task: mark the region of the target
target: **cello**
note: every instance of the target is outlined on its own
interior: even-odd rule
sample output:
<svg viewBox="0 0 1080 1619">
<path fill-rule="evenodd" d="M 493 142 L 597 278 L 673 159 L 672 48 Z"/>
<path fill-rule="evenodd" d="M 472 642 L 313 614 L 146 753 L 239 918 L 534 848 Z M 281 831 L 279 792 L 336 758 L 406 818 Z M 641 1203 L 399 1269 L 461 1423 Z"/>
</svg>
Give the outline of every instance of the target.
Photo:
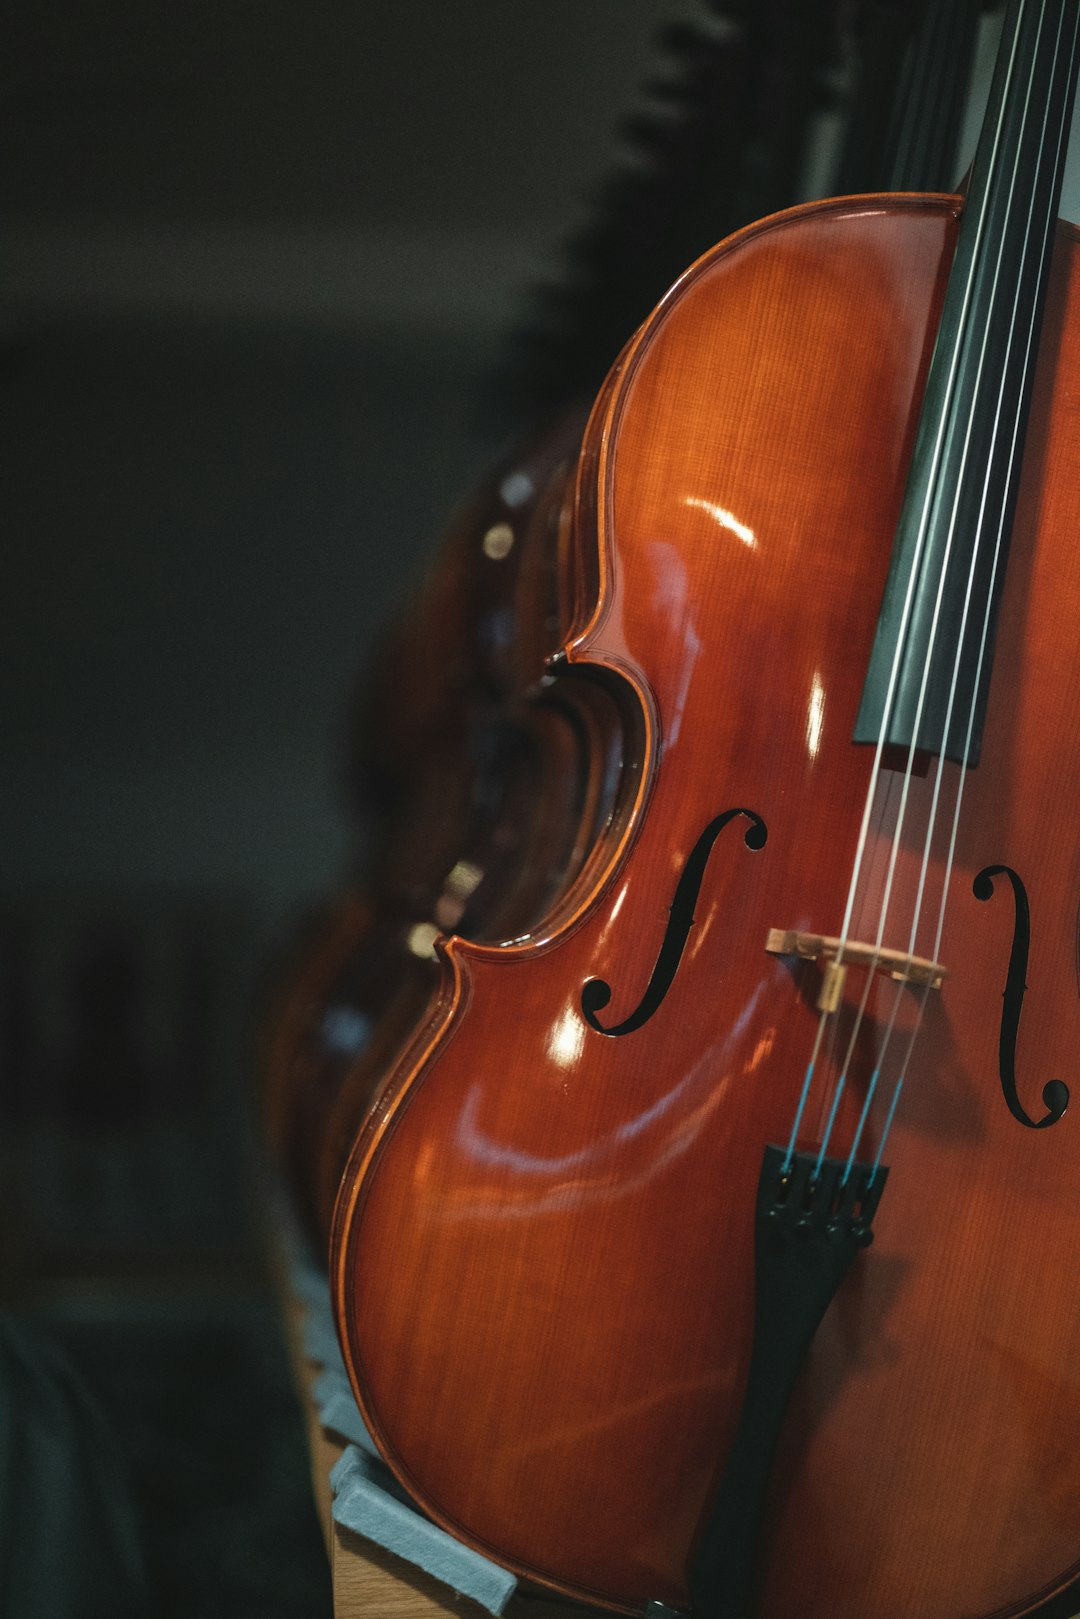
<svg viewBox="0 0 1080 1619">
<path fill-rule="evenodd" d="M 865 197 L 804 206 L 740 231 L 692 266 L 637 335 L 586 433 L 575 532 L 592 596 L 563 652 L 561 678 L 604 681 L 622 709 L 639 771 L 595 857 L 540 931 L 498 948 L 446 941 L 441 1002 L 406 1052 L 352 1153 L 335 1214 L 332 1280 L 353 1389 L 381 1450 L 424 1509 L 472 1544 L 549 1587 L 624 1613 L 693 1609 L 708 1619 L 963 1619 L 1031 1613 L 1080 1572 L 1080 1213 L 1075 1194 L 1080 1160 L 1065 1080 L 1077 1050 L 1080 751 L 1074 721 L 1080 579 L 1080 246 L 1054 222 L 1080 15 L 1066 0 L 1014 0 L 967 196 Z M 816 1320 L 798 1320 L 798 1379 L 767 1415 L 780 1431 L 771 1469 L 727 1475 L 756 1369 L 763 1251 L 789 1240 L 860 1246 Z M 751 1596 L 737 1578 L 699 1581 L 694 1549 L 714 1503 L 744 1495 L 762 1540 Z"/>
<path fill-rule="evenodd" d="M 610 791 L 612 736 L 596 692 L 588 704 L 533 702 L 521 713 L 521 694 L 534 685 L 568 618 L 562 547 L 566 485 L 583 429 L 580 414 L 569 411 L 500 466 L 458 517 L 404 618 L 381 649 L 358 706 L 354 801 L 366 806 L 371 830 L 366 879 L 351 885 L 295 968 L 273 1018 L 264 1062 L 263 1101 L 267 1132 L 315 1239 L 325 1245 L 337 1185 L 356 1125 L 382 1072 L 427 1006 L 437 977 L 430 943 L 438 923 L 483 938 L 522 930 L 546 908 L 588 848 Z M 540 817 L 534 809 L 544 775 L 562 788 Z M 444 674 L 439 682 L 417 680 L 414 670 L 430 662 Z"/>
<path fill-rule="evenodd" d="M 802 133 L 819 90 L 816 71 L 832 45 L 828 4 L 772 0 L 737 29 L 730 6 L 713 4 L 722 27 L 685 26 L 665 31 L 661 42 L 683 67 L 654 88 L 667 111 L 660 121 L 640 114 L 627 126 L 638 160 L 570 253 L 573 269 L 546 321 L 526 334 L 503 409 L 559 407 L 553 424 L 531 434 L 462 510 L 363 685 L 350 755 L 351 799 L 361 807 L 369 851 L 362 870 L 294 967 L 275 1008 L 263 1065 L 263 1103 L 269 1137 L 319 1247 L 325 1249 L 336 1188 L 358 1123 L 439 984 L 429 943 L 437 928 L 493 941 L 526 932 L 571 879 L 611 808 L 622 742 L 601 688 L 546 680 L 546 660 L 565 638 L 575 580 L 565 544 L 565 505 L 585 414 L 566 400 L 591 397 L 620 344 L 684 261 L 714 237 L 717 214 L 729 220 L 789 200 Z M 641 225 L 651 221 L 648 252 L 641 252 Z M 528 698 L 541 679 L 551 701 Z"/>
</svg>

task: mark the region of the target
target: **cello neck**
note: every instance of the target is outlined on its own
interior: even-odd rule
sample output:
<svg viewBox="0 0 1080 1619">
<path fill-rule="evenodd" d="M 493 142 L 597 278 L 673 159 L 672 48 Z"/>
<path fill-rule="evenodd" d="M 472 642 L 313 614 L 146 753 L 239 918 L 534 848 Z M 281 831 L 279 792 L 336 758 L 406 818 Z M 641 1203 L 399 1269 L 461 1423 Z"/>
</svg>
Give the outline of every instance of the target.
<svg viewBox="0 0 1080 1619">
<path fill-rule="evenodd" d="M 966 86 L 971 70 L 979 10 L 972 0 L 928 0 L 908 52 L 886 148 L 886 189 L 893 191 L 930 191 L 941 189 L 955 159 Z"/>
<path fill-rule="evenodd" d="M 854 739 L 946 756 L 966 765 L 978 763 L 998 597 L 1002 585 L 1076 80 L 1080 10 L 1073 0 L 1014 0 L 1007 16 L 933 355 L 885 594 Z"/>
</svg>

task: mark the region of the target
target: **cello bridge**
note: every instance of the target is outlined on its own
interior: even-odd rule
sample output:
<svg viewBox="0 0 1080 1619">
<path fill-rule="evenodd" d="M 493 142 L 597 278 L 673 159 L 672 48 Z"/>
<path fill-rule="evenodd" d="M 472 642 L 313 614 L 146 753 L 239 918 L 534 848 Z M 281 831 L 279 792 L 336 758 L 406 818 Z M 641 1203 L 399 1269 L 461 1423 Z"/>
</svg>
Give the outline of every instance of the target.
<svg viewBox="0 0 1080 1619">
<path fill-rule="evenodd" d="M 836 1012 L 841 1001 L 847 969 L 851 966 L 860 966 L 886 974 L 896 981 L 939 989 L 947 975 L 947 968 L 939 962 L 898 950 L 852 940 L 844 941 L 841 955 L 841 939 L 797 930 L 774 929 L 769 930 L 765 944 L 766 952 L 777 955 L 824 961 L 825 967 L 817 1002 L 818 1010 L 827 1013 Z"/>
</svg>

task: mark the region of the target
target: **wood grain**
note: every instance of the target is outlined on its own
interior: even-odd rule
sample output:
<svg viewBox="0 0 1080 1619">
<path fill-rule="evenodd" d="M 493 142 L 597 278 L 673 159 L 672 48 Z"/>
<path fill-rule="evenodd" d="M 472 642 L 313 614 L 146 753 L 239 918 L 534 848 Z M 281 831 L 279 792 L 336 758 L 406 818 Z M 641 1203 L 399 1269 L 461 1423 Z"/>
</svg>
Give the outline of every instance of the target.
<svg viewBox="0 0 1080 1619">
<path fill-rule="evenodd" d="M 487 1610 L 393 1553 L 333 1521 L 330 1473 L 343 1454 L 344 1443 L 323 1428 L 312 1390 L 322 1369 L 305 1356 L 302 1345 L 303 1308 L 288 1281 L 288 1268 L 279 1245 L 273 1243 L 270 1254 L 293 1378 L 307 1435 L 314 1501 L 330 1562 L 335 1619 L 434 1619 L 447 1611 L 463 1619 L 485 1619 Z M 524 1592 L 515 1592 L 504 1612 L 504 1619 L 570 1619 L 583 1610 Z"/>
<path fill-rule="evenodd" d="M 533 936 L 496 949 L 448 941 L 441 992 L 355 1147 L 337 1209 L 332 1278 L 350 1372 L 368 1424 L 398 1476 L 431 1514 L 477 1547 L 555 1588 L 631 1613 L 651 1599 L 685 1603 L 684 1562 L 737 1418 L 752 1325 L 752 1202 L 763 1146 L 787 1138 L 817 1024 L 818 965 L 784 963 L 761 950 L 769 926 L 839 933 L 873 752 L 850 743 L 955 225 L 949 198 L 816 204 L 744 231 L 693 267 L 638 336 L 585 449 L 598 483 L 579 497 L 596 607 L 567 649 L 568 678 L 606 679 L 641 740 L 626 762 L 621 810 L 564 903 Z M 767 1526 L 757 1610 L 762 1619 L 948 1619 L 1019 1614 L 1072 1578 L 1080 1559 L 1080 1171 L 1075 1110 L 1053 1129 L 1025 1130 L 1007 1111 L 997 1075 L 998 1022 L 1014 923 L 1008 896 L 974 899 L 973 875 L 992 862 L 1020 871 L 1032 902 L 1032 949 L 1017 1060 L 1029 1109 L 1051 1076 L 1075 1081 L 1080 1032 L 1075 957 L 1080 882 L 1077 623 L 1080 619 L 1080 279 L 1072 234 L 1060 238 L 980 768 L 969 775 L 942 950 L 951 976 L 930 1003 L 887 1152 L 891 1173 L 872 1251 L 857 1262 L 818 1335 L 786 1427 Z M 609 1027 L 636 1007 L 658 954 L 677 877 L 706 822 L 741 806 L 765 819 L 769 842 L 754 852 L 732 822 L 714 847 L 679 972 L 659 1011 L 631 1036 L 609 1039 L 583 1021 L 580 994 L 591 978 L 610 983 Z M 913 993 L 877 979 L 855 1051 L 832 1150 L 847 1150 L 896 992 L 902 1037 L 912 1028 Z M 880 781 L 853 934 L 873 938 L 897 816 L 898 776 Z M 913 781 L 885 944 L 904 949 L 934 777 Z M 853 968 L 799 1139 L 818 1144 L 860 983 Z M 871 1106 L 867 1151 L 879 1140 L 903 1038 Z M 929 874 L 935 896 L 944 878 L 938 836 Z"/>
</svg>

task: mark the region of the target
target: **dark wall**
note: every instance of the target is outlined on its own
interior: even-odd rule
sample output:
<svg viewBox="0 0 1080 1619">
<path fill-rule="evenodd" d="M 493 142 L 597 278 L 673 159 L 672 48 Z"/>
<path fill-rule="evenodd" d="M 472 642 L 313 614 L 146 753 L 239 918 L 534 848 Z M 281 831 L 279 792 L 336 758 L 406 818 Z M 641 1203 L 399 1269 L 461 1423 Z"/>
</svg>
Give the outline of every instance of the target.
<svg viewBox="0 0 1080 1619">
<path fill-rule="evenodd" d="M 333 888 L 354 851 L 340 783 L 347 699 L 377 627 L 404 594 L 453 507 L 489 464 L 500 428 L 476 428 L 476 390 L 527 283 L 611 156 L 610 130 L 648 66 L 654 20 L 687 9 L 664 0 L 244 3 L 36 0 L 10 26 L 0 68 L 0 535 L 0 1406 L 24 1413 L 20 1456 L 44 1459 L 0 1496 L 0 1541 L 25 1555 L 0 1559 L 0 1608 L 18 1618 L 150 1611 L 174 1619 L 327 1613 L 327 1568 L 311 1505 L 307 1459 L 269 1282 L 246 1121 L 263 971 L 307 901 Z M 63 1566 L 36 1556 L 46 1514 L 69 1550 Z"/>
<path fill-rule="evenodd" d="M 5 693 L 5 775 L 0 884 L 197 882 L 244 888 L 274 907 L 333 880 L 344 859 L 345 823 L 335 794 L 345 700 L 374 629 L 419 565 L 479 451 L 466 423 L 470 353 L 451 341 L 335 341 L 326 333 L 180 329 L 162 324 L 142 329 L 64 325 L 19 336 L 2 399 L 9 468 L 3 495 L 9 562 L 0 611 L 0 663 Z"/>
<path fill-rule="evenodd" d="M 23 11 L 0 114 L 0 205 L 5 235 L 3 429 L 11 473 L 4 481 L 5 587 L 0 605 L 4 792 L 0 885 L 186 883 L 239 888 L 269 917 L 334 881 L 348 836 L 335 795 L 344 701 L 373 634 L 494 446 L 474 425 L 475 387 L 532 271 L 579 209 L 591 180 L 611 160 L 611 128 L 648 68 L 654 21 L 688 10 L 659 0 L 554 0 L 549 4 L 148 6 L 125 0 L 80 7 L 55 0 Z"/>
</svg>

